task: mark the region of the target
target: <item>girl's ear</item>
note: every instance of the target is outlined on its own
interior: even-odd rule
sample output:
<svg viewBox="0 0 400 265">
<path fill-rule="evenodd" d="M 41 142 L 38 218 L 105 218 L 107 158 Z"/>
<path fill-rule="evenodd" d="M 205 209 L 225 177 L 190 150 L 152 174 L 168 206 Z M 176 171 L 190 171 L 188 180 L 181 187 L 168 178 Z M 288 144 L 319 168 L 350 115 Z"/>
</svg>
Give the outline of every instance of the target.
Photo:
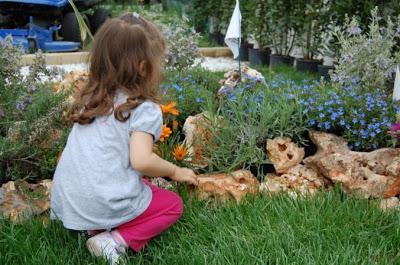
<svg viewBox="0 0 400 265">
<path fill-rule="evenodd" d="M 145 76 L 146 74 L 146 63 L 145 61 L 141 61 L 139 65 L 139 69 L 140 75 Z"/>
</svg>

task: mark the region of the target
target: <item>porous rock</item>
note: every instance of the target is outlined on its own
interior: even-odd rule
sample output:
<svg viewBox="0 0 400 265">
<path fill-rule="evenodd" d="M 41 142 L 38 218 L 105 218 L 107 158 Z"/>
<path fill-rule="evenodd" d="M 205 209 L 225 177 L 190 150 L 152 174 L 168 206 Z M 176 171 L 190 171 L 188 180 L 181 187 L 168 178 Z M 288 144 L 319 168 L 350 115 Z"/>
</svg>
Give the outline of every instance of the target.
<svg viewBox="0 0 400 265">
<path fill-rule="evenodd" d="M 50 208 L 50 202 L 51 180 L 44 180 L 36 184 L 30 184 L 24 181 L 11 181 L 3 185 L 0 189 L 0 212 L 3 216 L 8 217 L 13 221 L 16 222 L 22 221 L 27 218 L 34 215 L 38 215 L 44 212 Z"/>
<path fill-rule="evenodd" d="M 314 170 L 303 165 L 299 164 L 289 169 L 288 172 L 281 175 L 270 173 L 265 177 L 265 181 L 260 185 L 260 191 L 271 194 L 275 194 L 281 192 L 286 192 L 292 197 L 296 198 L 298 194 L 304 196 L 314 195 L 315 193 L 324 188 L 330 185 Z"/>
<path fill-rule="evenodd" d="M 303 159 L 305 154 L 304 149 L 299 147 L 294 143 L 293 143 L 291 139 L 287 137 L 279 137 L 267 140 L 267 144 L 266 147 L 269 160 L 272 162 L 277 173 L 288 173 L 289 169 L 301 163 Z"/>
<path fill-rule="evenodd" d="M 257 194 L 259 191 L 259 182 L 255 176 L 251 172 L 247 170 L 239 170 L 231 173 L 226 173 L 206 174 L 198 175 L 198 181 L 199 183 L 197 187 L 199 198 L 204 199 L 212 198 L 216 198 L 222 201 L 232 198 L 238 202 L 247 194 Z"/>
<path fill-rule="evenodd" d="M 241 66 L 241 73 L 240 75 L 238 70 L 232 70 L 224 74 L 224 79 L 220 80 L 221 86 L 219 90 L 218 89 L 217 95 L 222 95 L 232 93 L 240 81 L 244 82 L 248 79 L 251 79 L 256 81 L 257 82 L 265 82 L 265 80 L 262 74 L 256 70 L 251 68 L 247 66 L 243 66 L 242 68 Z"/>
<path fill-rule="evenodd" d="M 186 120 L 183 126 L 183 131 L 185 135 L 185 144 L 188 148 L 188 154 L 191 159 L 191 163 L 199 167 L 207 167 L 205 147 L 211 144 L 211 135 L 212 137 L 210 115 L 207 111 L 194 116 L 189 116 Z"/>
<path fill-rule="evenodd" d="M 387 189 L 399 178 L 400 166 L 400 149 L 392 148 L 386 148 L 375 150 L 371 152 L 354 152 L 349 149 L 345 140 L 335 135 L 322 132 L 311 131 L 310 134 L 311 141 L 318 147 L 317 153 L 313 156 L 304 159 L 303 163 L 307 166 L 316 170 L 319 174 L 335 183 L 340 183 L 345 192 L 357 195 L 366 198 L 378 198 L 382 197 Z"/>
<path fill-rule="evenodd" d="M 380 204 L 380 208 L 385 211 L 390 210 L 400 210 L 400 202 L 399 198 L 395 197 L 390 197 L 392 198 L 389 198 L 382 200 Z"/>
</svg>

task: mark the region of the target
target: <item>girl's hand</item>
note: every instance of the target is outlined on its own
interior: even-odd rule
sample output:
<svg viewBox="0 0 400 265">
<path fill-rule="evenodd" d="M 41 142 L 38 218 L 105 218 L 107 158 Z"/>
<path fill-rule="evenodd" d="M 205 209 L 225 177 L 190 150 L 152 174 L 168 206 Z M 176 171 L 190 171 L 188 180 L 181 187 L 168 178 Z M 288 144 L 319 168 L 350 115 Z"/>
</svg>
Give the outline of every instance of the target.
<svg viewBox="0 0 400 265">
<path fill-rule="evenodd" d="M 176 166 L 175 171 L 175 172 L 170 178 L 178 182 L 187 182 L 189 183 L 197 186 L 198 184 L 197 176 L 196 175 L 193 170 L 192 170 L 188 168 L 183 168 Z"/>
</svg>

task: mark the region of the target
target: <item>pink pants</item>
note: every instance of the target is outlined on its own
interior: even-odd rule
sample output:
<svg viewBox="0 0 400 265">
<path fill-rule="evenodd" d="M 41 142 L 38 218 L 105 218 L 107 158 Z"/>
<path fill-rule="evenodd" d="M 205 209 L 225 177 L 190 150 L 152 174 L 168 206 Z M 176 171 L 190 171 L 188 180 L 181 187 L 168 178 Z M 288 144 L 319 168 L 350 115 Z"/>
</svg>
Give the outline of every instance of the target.
<svg viewBox="0 0 400 265">
<path fill-rule="evenodd" d="M 150 239 L 160 234 L 176 222 L 181 216 L 183 212 L 183 206 L 182 199 L 175 193 L 171 191 L 159 188 L 145 179 L 142 180 L 148 185 L 152 191 L 152 200 L 148 208 L 140 215 L 134 219 L 116 228 L 127 244 L 136 252 L 140 251 Z"/>
</svg>

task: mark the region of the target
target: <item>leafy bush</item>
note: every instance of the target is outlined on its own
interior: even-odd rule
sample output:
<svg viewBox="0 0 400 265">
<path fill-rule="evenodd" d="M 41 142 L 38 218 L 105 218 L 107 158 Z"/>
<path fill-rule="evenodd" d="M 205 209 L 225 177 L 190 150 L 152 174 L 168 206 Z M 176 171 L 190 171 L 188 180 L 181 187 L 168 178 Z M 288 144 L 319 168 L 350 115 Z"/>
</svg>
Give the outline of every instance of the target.
<svg viewBox="0 0 400 265">
<path fill-rule="evenodd" d="M 371 12 L 372 16 L 371 21 L 367 32 L 363 32 L 357 19 L 353 17 L 350 21 L 348 17 L 344 26 L 338 29 L 335 33 L 340 45 L 340 57 L 335 71 L 331 75 L 332 81 L 343 85 L 358 85 L 362 87 L 374 89 L 382 89 L 385 87 L 387 80 L 391 79 L 394 72 L 396 64 L 400 61 L 400 52 L 393 53 L 394 48 L 397 46 L 397 41 L 400 36 L 400 15 L 394 23 L 389 17 L 386 21 L 380 21 L 382 20 L 378 15 L 378 10 L 376 8 Z M 385 27 L 381 27 L 380 23 L 384 23 Z"/>
<path fill-rule="evenodd" d="M 183 27 L 175 25 L 171 25 L 171 26 L 163 28 L 163 34 L 166 39 L 167 43 L 166 66 L 166 70 L 182 70 L 192 66 L 198 56 L 198 43 L 200 38 L 200 34 L 195 32 L 193 29 Z"/>
<path fill-rule="evenodd" d="M 52 91 L 52 84 L 40 81 L 41 77 L 50 75 L 45 66 L 41 53 L 36 54 L 35 63 L 31 66 L 30 73 L 26 78 L 20 74 L 20 60 L 22 53 L 18 48 L 12 47 L 10 39 L 5 39 L 4 45 L 0 45 L 0 96 L 0 181 L 5 181 L 9 179 L 16 179 L 29 177 L 34 179 L 47 178 L 51 176 L 57 161 L 57 156 L 62 149 L 65 141 L 65 127 L 62 121 L 62 113 L 65 106 L 64 95 L 60 94 L 55 95 Z"/>
</svg>

